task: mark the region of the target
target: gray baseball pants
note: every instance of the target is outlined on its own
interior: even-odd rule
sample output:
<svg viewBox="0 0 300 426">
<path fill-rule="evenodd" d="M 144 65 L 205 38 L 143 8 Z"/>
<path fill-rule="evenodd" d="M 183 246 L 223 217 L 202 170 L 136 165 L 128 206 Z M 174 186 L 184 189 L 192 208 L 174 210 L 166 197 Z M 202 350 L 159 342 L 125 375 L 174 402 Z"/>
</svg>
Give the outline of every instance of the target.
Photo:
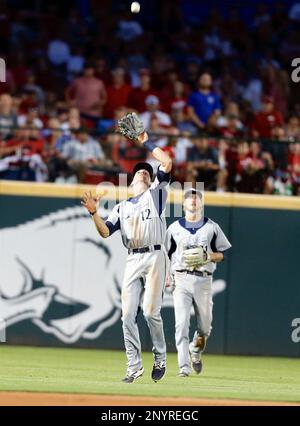
<svg viewBox="0 0 300 426">
<path fill-rule="evenodd" d="M 127 359 L 127 371 L 129 374 L 141 368 L 142 367 L 141 346 L 137 321 L 138 307 L 142 306 L 144 317 L 148 325 L 153 345 L 154 362 L 166 361 L 166 347 L 161 314 L 161 308 L 169 260 L 165 249 L 162 245 L 162 249 L 146 253 L 129 254 L 127 258 L 122 288 L 122 314 L 123 330 Z"/>
<path fill-rule="evenodd" d="M 198 336 L 209 336 L 211 330 L 213 301 L 212 303 L 212 276 L 204 277 L 188 274 L 185 272 L 175 272 L 175 289 L 173 294 L 175 314 L 175 337 L 178 354 L 178 363 L 180 370 L 185 370 L 190 373 L 189 336 L 190 318 L 192 305 L 194 308 L 197 324 L 197 329 L 195 332 L 191 345 L 192 349 L 195 344 Z M 196 347 L 194 346 L 195 350 L 197 351 Z"/>
</svg>

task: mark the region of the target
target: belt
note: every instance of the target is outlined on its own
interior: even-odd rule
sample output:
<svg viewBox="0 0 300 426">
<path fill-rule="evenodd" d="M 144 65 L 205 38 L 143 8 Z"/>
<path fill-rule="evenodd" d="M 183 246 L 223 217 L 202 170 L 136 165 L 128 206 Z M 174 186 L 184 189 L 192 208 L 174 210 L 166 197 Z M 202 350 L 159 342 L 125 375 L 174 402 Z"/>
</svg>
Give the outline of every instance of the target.
<svg viewBox="0 0 300 426">
<path fill-rule="evenodd" d="M 156 250 L 160 250 L 161 249 L 161 245 L 155 245 L 151 246 L 139 248 L 128 249 L 128 254 L 144 253 Z"/>
<path fill-rule="evenodd" d="M 196 271 L 184 270 L 178 270 L 175 272 L 185 272 L 185 273 L 198 276 L 203 277 L 211 276 L 212 274 L 211 272 L 205 271 L 198 271 L 194 270 Z"/>
</svg>

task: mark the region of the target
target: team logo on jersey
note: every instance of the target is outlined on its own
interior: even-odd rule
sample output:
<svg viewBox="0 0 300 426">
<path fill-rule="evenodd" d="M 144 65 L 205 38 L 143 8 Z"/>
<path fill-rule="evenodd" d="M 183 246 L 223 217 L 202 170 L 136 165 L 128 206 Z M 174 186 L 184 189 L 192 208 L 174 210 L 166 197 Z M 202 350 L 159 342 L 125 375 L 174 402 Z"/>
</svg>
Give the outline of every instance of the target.
<svg viewBox="0 0 300 426">
<path fill-rule="evenodd" d="M 9 341 L 9 327 L 25 320 L 30 321 L 46 334 L 52 335 L 64 343 L 71 344 L 81 339 L 93 340 L 101 336 L 104 330 L 115 324 L 121 317 L 121 284 L 126 258 L 126 251 L 121 242 L 120 234 L 116 233 L 109 238 L 104 240 L 99 238 L 89 216 L 83 207 L 75 207 L 61 210 L 14 227 L 0 229 L 1 253 L 0 286 L 0 318 L 5 321 Z M 214 283 L 215 294 L 226 289 L 225 281 L 219 280 Z M 165 293 L 163 307 L 173 307 L 172 296 Z M 104 218 L 109 212 L 103 209 L 101 213 Z"/>
</svg>

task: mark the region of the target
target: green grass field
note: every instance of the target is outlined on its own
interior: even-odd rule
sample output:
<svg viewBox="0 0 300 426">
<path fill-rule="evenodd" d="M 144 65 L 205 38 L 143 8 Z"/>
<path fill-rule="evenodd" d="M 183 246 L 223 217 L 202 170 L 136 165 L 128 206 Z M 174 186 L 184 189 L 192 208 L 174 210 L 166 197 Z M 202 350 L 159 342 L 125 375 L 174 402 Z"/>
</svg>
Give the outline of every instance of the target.
<svg viewBox="0 0 300 426">
<path fill-rule="evenodd" d="M 143 359 L 145 370 L 144 376 L 132 385 L 127 385 L 120 382 L 124 375 L 126 368 L 125 352 L 115 351 L 46 348 L 7 346 L 3 344 L 0 348 L 0 391 L 19 391 L 110 394 L 152 396 L 164 396 L 237 399 L 254 400 L 300 402 L 300 359 L 254 357 L 220 356 L 207 355 L 203 356 L 204 366 L 203 373 L 199 376 L 193 375 L 187 378 L 176 378 L 177 371 L 176 354 L 168 354 L 168 371 L 162 382 L 155 384 L 150 377 L 152 366 L 152 353 L 143 353 Z"/>
</svg>

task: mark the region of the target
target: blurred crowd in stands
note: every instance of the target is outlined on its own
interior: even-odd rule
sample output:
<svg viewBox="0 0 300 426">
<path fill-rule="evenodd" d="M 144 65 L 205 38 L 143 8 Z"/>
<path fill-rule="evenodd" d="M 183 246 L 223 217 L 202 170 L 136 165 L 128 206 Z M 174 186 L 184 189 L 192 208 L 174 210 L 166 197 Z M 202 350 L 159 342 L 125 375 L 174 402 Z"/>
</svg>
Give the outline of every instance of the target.
<svg viewBox="0 0 300 426">
<path fill-rule="evenodd" d="M 0 83 L 0 179 L 47 181 L 62 183 L 113 181 L 117 183 L 118 172 L 130 174 L 136 161 L 146 160 L 157 166 L 146 150 L 130 142 L 116 132 L 117 120 L 129 111 L 138 111 L 153 142 L 170 153 L 174 159 L 173 179 L 181 181 L 203 181 L 207 190 L 293 195 L 300 195 L 300 85 L 291 81 L 291 61 L 300 55 L 300 3 L 257 4 L 251 17 L 244 18 L 240 7 L 229 9 L 226 16 L 213 7 L 204 17 L 185 10 L 181 0 L 167 0 L 157 3 L 155 16 L 134 15 L 129 12 L 127 2 L 89 0 L 86 13 L 75 7 L 60 10 L 59 2 L 50 2 L 41 9 L 11 6 L 9 1 L 0 3 L 0 57 L 6 60 L 6 82 Z"/>
</svg>

